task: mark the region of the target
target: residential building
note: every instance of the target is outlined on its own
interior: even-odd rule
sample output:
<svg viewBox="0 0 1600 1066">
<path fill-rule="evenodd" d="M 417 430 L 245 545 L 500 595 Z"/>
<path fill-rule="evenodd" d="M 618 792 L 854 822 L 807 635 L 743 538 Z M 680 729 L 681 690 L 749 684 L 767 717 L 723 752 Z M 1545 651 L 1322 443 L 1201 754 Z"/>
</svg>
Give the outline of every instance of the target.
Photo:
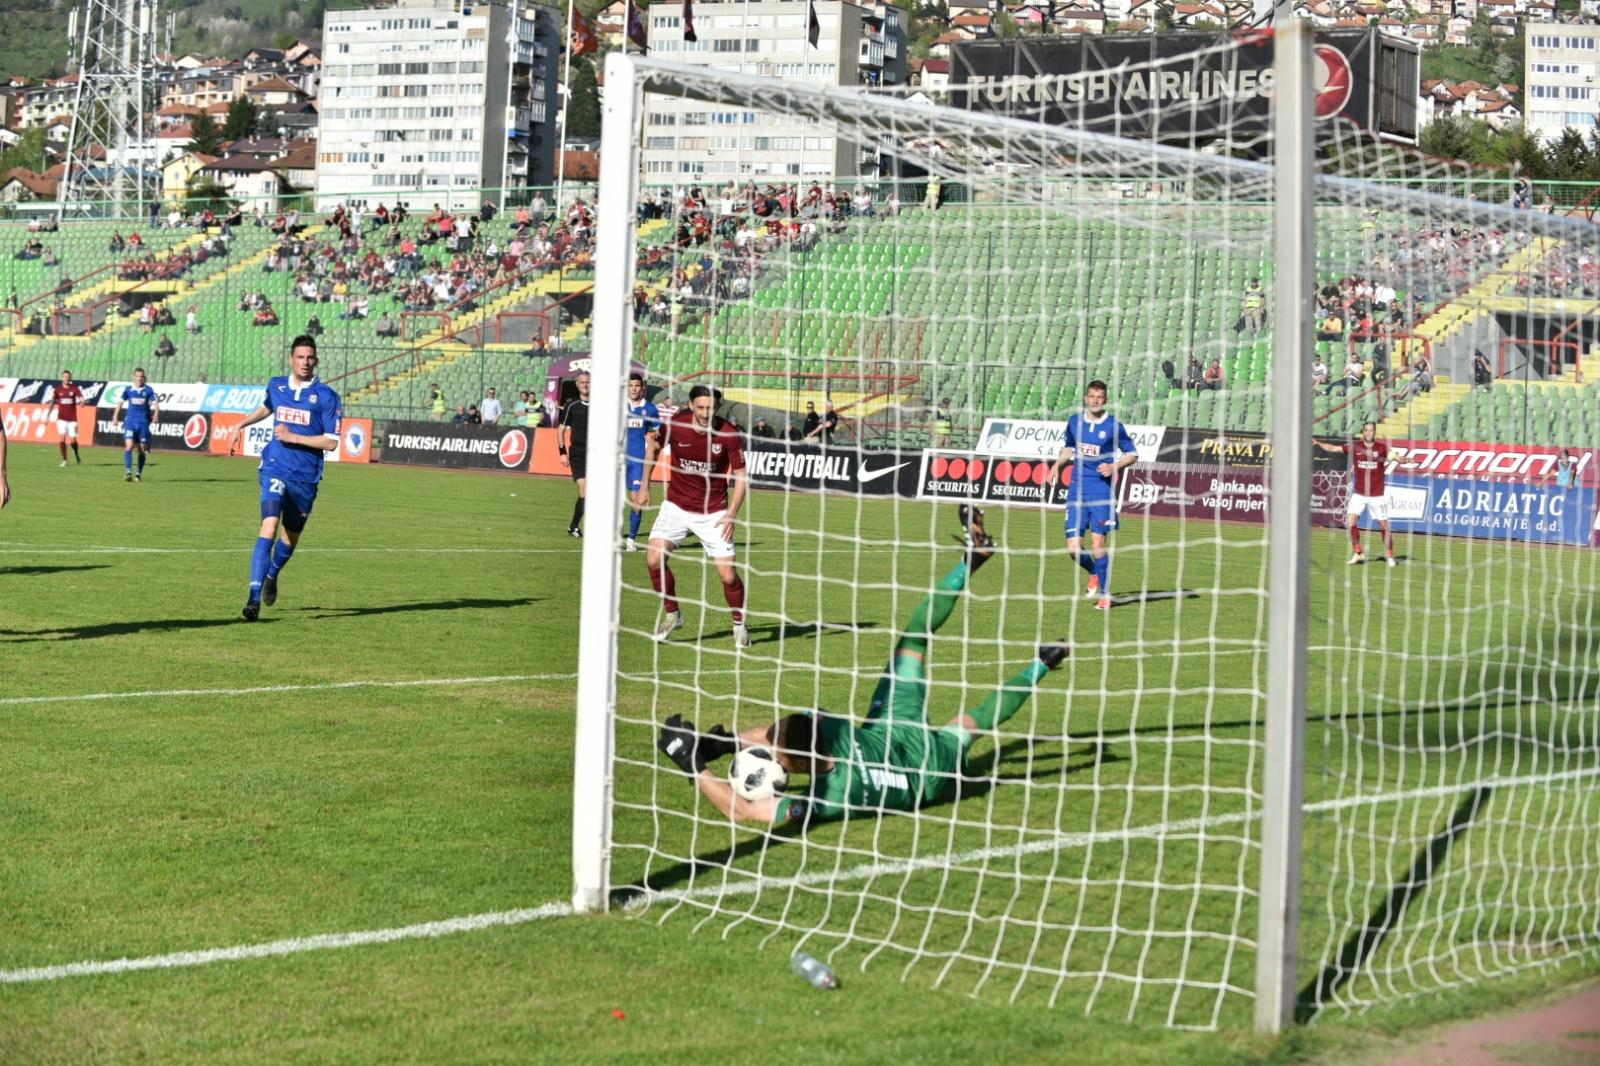
<svg viewBox="0 0 1600 1066">
<path fill-rule="evenodd" d="M 202 181 L 209 179 L 227 191 L 231 196 L 246 202 L 247 209 L 260 205 L 269 211 L 277 210 L 279 197 L 292 191 L 293 187 L 274 165 L 273 160 L 264 160 L 248 155 L 229 155 L 199 168 L 195 175 Z"/>
<path fill-rule="evenodd" d="M 886 3 L 856 4 L 841 0 L 814 0 L 820 30 L 815 46 L 808 41 L 808 4 L 803 0 L 744 0 L 695 5 L 696 42 L 685 41 L 678 5 L 658 5 L 647 14 L 651 53 L 665 59 L 816 86 L 903 85 L 906 81 L 908 50 L 905 12 Z M 844 179 L 877 174 L 882 167 L 876 151 L 838 138 L 831 129 L 804 116 L 764 112 L 756 108 L 711 105 L 692 99 L 652 95 L 646 99 L 643 165 L 646 184 L 810 177 Z"/>
<path fill-rule="evenodd" d="M 1526 129 L 1542 139 L 1559 137 L 1565 129 L 1574 128 L 1587 135 L 1595 125 L 1600 80 L 1600 24 L 1558 24 L 1547 26 L 1529 25 L 1526 39 L 1524 80 Z"/>
<path fill-rule="evenodd" d="M 551 184 L 554 178 L 560 13 L 543 3 L 473 2 L 469 0 L 400 0 L 391 8 L 331 11 L 325 15 L 316 192 L 319 211 L 350 197 L 427 207 L 435 202 L 465 205 L 479 201 L 479 189 Z"/>
</svg>

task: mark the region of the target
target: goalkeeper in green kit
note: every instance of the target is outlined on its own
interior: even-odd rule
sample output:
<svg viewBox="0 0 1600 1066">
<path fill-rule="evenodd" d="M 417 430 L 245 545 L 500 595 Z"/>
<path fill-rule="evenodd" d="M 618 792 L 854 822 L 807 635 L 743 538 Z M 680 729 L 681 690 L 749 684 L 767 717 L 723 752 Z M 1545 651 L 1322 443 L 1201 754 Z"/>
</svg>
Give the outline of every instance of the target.
<svg viewBox="0 0 1600 1066">
<path fill-rule="evenodd" d="M 699 734 L 677 714 L 666 719 L 656 746 L 692 778 L 701 792 L 723 814 L 738 820 L 803 827 L 814 822 L 893 811 L 909 812 L 953 796 L 968 752 L 978 737 L 1010 719 L 1032 695 L 1038 682 L 1064 661 L 1070 651 L 1064 641 L 1040 647 L 1037 658 L 979 705 L 936 728 L 929 722 L 926 659 L 932 635 L 948 620 L 973 574 L 996 552 L 994 540 L 984 530 L 981 511 L 963 505 L 961 513 L 971 544 L 966 556 L 914 610 L 875 689 L 863 723 L 822 711 L 786 715 L 774 725 L 753 727 L 736 736 L 719 724 Z M 728 779 L 706 769 L 708 763 L 743 748 L 770 747 L 776 762 L 790 775 L 805 774 L 809 780 L 808 792 L 751 800 L 735 791 Z"/>
</svg>

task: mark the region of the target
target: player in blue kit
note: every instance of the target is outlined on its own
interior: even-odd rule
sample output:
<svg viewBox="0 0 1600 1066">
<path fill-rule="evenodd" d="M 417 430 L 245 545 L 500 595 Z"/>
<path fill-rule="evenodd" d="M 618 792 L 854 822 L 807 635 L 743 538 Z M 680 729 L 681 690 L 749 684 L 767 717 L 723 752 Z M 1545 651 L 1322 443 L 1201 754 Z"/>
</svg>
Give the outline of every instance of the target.
<svg viewBox="0 0 1600 1066">
<path fill-rule="evenodd" d="M 314 339 L 302 334 L 291 344 L 290 375 L 270 379 L 262 404 L 230 432 L 230 453 L 234 434 L 270 416 L 274 419 L 273 438 L 264 448 L 259 470 L 261 523 L 252 556 L 248 598 L 241 614 L 248 621 L 257 621 L 261 606 L 276 603 L 278 575 L 292 556 L 313 506 L 324 468 L 324 453 L 339 448 L 341 405 L 339 394 L 316 379 L 318 356 Z"/>
<path fill-rule="evenodd" d="M 630 500 L 649 477 L 645 464 L 647 441 L 650 435 L 659 429 L 660 419 L 657 407 L 646 398 L 644 377 L 636 372 L 629 375 L 626 411 L 626 466 L 627 486 Z M 642 511 L 634 506 L 630 513 L 626 550 L 633 553 L 639 550 L 636 539 L 641 523 Z"/>
<path fill-rule="evenodd" d="M 1116 527 L 1115 474 L 1138 461 L 1135 445 L 1125 426 L 1105 409 L 1108 389 L 1105 383 L 1096 379 L 1086 387 L 1084 412 L 1072 415 L 1067 421 L 1063 446 L 1050 470 L 1049 482 L 1055 485 L 1065 464 L 1074 464 L 1066 498 L 1065 534 L 1069 553 L 1089 575 L 1088 594 L 1097 598 L 1096 609 L 1105 610 L 1111 607 L 1107 537 Z M 1089 533 L 1090 553 L 1082 550 L 1083 533 Z"/>
<path fill-rule="evenodd" d="M 126 409 L 126 418 L 123 424 L 125 481 L 141 481 L 149 448 L 151 426 L 159 420 L 159 405 L 156 392 L 147 382 L 143 368 L 135 368 L 133 385 L 125 389 L 113 413 L 112 422 L 120 421 Z M 136 447 L 138 451 L 137 472 L 133 464 L 133 454 Z"/>
</svg>

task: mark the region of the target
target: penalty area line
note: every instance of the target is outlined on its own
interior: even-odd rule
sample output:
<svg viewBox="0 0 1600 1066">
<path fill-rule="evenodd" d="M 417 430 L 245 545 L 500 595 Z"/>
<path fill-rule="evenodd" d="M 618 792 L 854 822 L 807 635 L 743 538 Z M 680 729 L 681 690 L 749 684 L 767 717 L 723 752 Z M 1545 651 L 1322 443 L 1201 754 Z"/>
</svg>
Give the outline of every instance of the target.
<svg viewBox="0 0 1600 1066">
<path fill-rule="evenodd" d="M 842 870 L 824 870 L 773 879 L 756 877 L 733 884 L 721 883 L 666 892 L 618 892 L 620 909 L 631 912 L 656 904 L 727 898 L 827 883 L 840 883 L 957 867 L 969 863 L 1089 847 L 1098 844 L 1150 839 L 1251 823 L 1260 819 L 1260 811 L 1245 811 L 1110 830 L 1059 834 L 1024 843 L 865 864 Z M 453 935 L 574 915 L 571 904 L 554 900 L 537 907 L 478 914 L 383 929 L 305 936 L 261 943 L 111 960 L 89 960 L 64 964 L 0 970 L 0 984 L 38 983 L 73 977 L 180 968 Z M 1436 785 L 1386 793 L 1358 794 L 1309 803 L 1304 808 L 1307 814 L 1328 814 L 1407 800 L 1444 798 L 1474 787 L 1500 789 L 1574 782 L 1600 777 L 1600 766 L 1575 770 Z"/>
</svg>

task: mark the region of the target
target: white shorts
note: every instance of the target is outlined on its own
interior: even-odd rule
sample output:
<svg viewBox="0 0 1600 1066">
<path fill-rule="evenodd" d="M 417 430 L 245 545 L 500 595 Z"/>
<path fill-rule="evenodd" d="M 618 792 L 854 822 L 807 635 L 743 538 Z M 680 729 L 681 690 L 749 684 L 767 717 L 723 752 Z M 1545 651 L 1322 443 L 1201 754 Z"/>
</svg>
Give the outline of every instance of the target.
<svg viewBox="0 0 1600 1066">
<path fill-rule="evenodd" d="M 1347 503 L 1347 514 L 1354 517 L 1358 517 L 1364 513 L 1368 514 L 1375 521 L 1388 521 L 1388 513 L 1386 496 L 1371 497 L 1353 493 L 1349 497 Z"/>
<path fill-rule="evenodd" d="M 79 424 L 75 419 L 71 420 L 57 419 L 58 437 L 64 439 L 77 440 L 79 433 Z"/>
<path fill-rule="evenodd" d="M 733 544 L 722 536 L 720 525 L 726 515 L 726 510 L 705 514 L 689 512 L 669 500 L 663 503 L 650 529 L 648 540 L 664 540 L 674 547 L 678 547 L 689 533 L 693 533 L 701 542 L 708 556 L 714 559 L 731 559 L 735 553 Z"/>
</svg>

